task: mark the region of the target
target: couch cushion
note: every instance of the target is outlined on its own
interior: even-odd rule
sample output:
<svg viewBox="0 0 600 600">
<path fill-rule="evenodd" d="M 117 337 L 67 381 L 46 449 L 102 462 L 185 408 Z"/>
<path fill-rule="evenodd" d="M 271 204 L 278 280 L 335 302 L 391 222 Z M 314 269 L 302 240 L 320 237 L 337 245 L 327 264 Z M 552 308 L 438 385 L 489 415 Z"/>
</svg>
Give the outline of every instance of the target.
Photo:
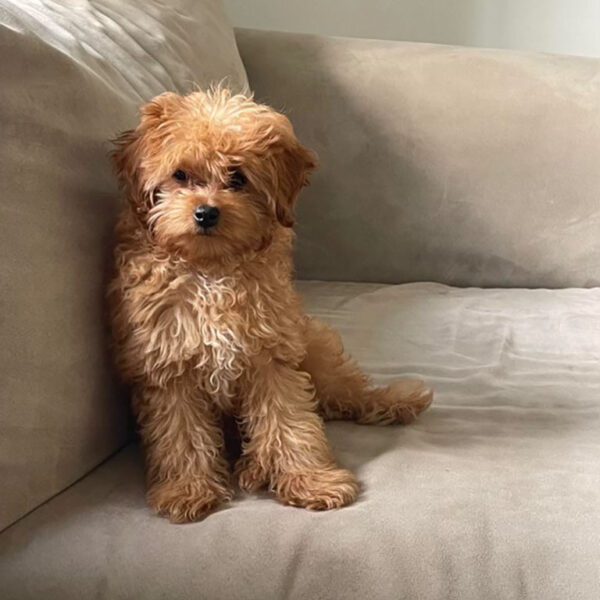
<svg viewBox="0 0 600 600">
<path fill-rule="evenodd" d="M 320 155 L 321 168 L 300 200 L 297 263 L 299 278 L 398 283 L 429 280 L 459 286 L 504 287 L 588 287 L 600 284 L 600 64 L 596 59 L 375 40 L 346 39 L 241 29 L 237 40 L 256 97 L 288 111 L 302 140 Z"/>
<path fill-rule="evenodd" d="M 218 0 L 174 0 L 167 3 L 157 0 L 94 0 L 64 3 L 54 2 L 0 0 L 0 132 L 0 180 L 3 184 L 0 211 L 0 276 L 1 280 L 0 363 L 2 398 L 0 405 L 0 529 L 77 479 L 125 442 L 125 403 L 118 399 L 105 350 L 103 308 L 105 270 L 110 261 L 111 235 L 118 199 L 107 155 L 107 139 L 135 124 L 137 107 L 142 101 L 167 89 L 186 91 L 195 83 L 204 86 L 227 77 L 234 88 L 245 87 L 246 79 L 232 34 Z"/>
<path fill-rule="evenodd" d="M 198 524 L 176 526 L 150 514 L 145 505 L 141 458 L 132 447 L 0 535 L 0 586 L 5 600 L 92 598 L 114 600 L 130 598 L 227 600 L 240 598 L 444 600 L 518 599 L 543 600 L 594 600 L 600 596 L 600 354 L 600 290 L 531 291 L 461 290 L 430 284 L 397 286 L 301 283 L 309 310 L 339 328 L 350 351 L 382 382 L 403 374 L 425 376 L 437 389 L 435 405 L 412 426 L 380 428 L 333 422 L 327 430 L 340 462 L 356 471 L 366 488 L 356 505 L 331 513 L 313 513 L 280 505 L 268 496 L 242 498 Z"/>
</svg>

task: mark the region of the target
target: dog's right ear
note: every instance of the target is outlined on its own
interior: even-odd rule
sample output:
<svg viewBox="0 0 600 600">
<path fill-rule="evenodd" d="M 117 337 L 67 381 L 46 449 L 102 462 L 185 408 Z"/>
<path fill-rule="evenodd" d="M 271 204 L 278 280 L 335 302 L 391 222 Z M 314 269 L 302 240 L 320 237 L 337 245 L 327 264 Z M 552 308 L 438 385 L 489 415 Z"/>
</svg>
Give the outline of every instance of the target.
<svg viewBox="0 0 600 600">
<path fill-rule="evenodd" d="M 176 93 L 166 92 L 156 97 L 141 108 L 140 112 L 141 116 L 140 122 L 136 129 L 128 130 L 122 133 L 113 140 L 114 148 L 110 155 L 121 187 L 125 192 L 138 213 L 145 214 L 152 205 L 153 190 L 145 180 L 142 165 L 144 159 L 153 141 L 151 135 L 163 121 L 168 114 L 170 108 L 181 99 Z"/>
<path fill-rule="evenodd" d="M 121 186 L 127 194 L 131 195 L 137 187 L 137 178 L 136 174 L 138 167 L 138 159 L 137 155 L 139 151 L 140 139 L 140 134 L 137 129 L 132 129 L 123 132 L 112 140 L 114 147 L 111 153 L 111 156 L 117 177 Z"/>
</svg>

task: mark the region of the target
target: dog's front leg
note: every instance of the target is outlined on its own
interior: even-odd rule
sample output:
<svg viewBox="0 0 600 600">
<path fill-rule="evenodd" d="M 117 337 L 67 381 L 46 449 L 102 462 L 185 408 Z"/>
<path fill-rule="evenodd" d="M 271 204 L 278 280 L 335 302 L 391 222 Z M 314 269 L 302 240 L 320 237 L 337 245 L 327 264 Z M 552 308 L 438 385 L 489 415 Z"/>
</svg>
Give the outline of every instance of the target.
<svg viewBox="0 0 600 600">
<path fill-rule="evenodd" d="M 358 485 L 353 473 L 337 467 L 326 438 L 322 419 L 317 414 L 313 388 L 308 374 L 276 360 L 263 360 L 253 368 L 246 385 L 246 397 L 242 406 L 242 416 L 245 437 L 244 452 L 238 470 L 240 488 L 250 492 L 267 483 L 282 502 L 315 510 L 324 510 L 340 507 L 354 501 L 358 493 Z"/>
<path fill-rule="evenodd" d="M 227 463 L 223 456 L 223 436 L 216 409 L 208 397 L 203 397 L 190 379 L 181 377 L 169 382 L 163 387 L 146 387 L 136 390 L 134 397 L 134 406 L 140 428 L 140 433 L 145 447 L 148 488 L 148 502 L 155 511 L 177 523 L 197 521 L 218 505 L 232 497 Z"/>
</svg>

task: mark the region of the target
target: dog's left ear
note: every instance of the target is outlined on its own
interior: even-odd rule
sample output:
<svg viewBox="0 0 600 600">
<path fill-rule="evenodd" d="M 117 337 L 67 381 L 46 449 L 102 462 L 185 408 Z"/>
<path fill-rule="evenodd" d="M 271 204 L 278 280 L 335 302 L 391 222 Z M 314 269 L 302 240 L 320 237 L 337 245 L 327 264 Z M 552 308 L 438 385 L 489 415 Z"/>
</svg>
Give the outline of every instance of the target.
<svg viewBox="0 0 600 600">
<path fill-rule="evenodd" d="M 295 222 L 294 210 L 296 201 L 301 189 L 309 183 L 309 174 L 316 169 L 318 164 L 316 154 L 302 145 L 295 136 L 292 126 L 288 119 L 280 114 L 276 114 L 276 121 L 273 128 L 275 135 L 275 140 L 271 147 L 276 166 L 275 213 L 280 224 L 286 227 L 292 227 Z"/>
<path fill-rule="evenodd" d="M 295 223 L 295 205 L 299 194 L 303 187 L 309 184 L 309 175 L 317 166 L 316 154 L 301 145 L 298 141 L 294 139 L 294 143 L 284 149 L 280 158 L 280 166 L 279 188 L 276 200 L 276 215 L 279 222 L 286 227 L 292 227 Z"/>
</svg>

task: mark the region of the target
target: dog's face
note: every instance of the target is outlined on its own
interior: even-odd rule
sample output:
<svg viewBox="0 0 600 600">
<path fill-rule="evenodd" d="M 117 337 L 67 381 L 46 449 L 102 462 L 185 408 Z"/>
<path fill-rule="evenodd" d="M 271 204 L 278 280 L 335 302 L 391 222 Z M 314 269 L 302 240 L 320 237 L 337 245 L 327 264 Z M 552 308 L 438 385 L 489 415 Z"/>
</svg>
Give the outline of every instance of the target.
<svg viewBox="0 0 600 600">
<path fill-rule="evenodd" d="M 315 156 L 299 143 L 288 118 L 241 95 L 233 96 L 225 89 L 211 92 L 195 92 L 184 97 L 171 93 L 162 94 L 143 107 L 139 127 L 118 137 L 114 158 L 119 178 L 143 227 L 147 228 L 155 242 L 168 250 L 175 250 L 189 259 L 212 259 L 266 247 L 277 226 L 291 227 L 294 222 L 294 203 L 315 164 Z"/>
</svg>

